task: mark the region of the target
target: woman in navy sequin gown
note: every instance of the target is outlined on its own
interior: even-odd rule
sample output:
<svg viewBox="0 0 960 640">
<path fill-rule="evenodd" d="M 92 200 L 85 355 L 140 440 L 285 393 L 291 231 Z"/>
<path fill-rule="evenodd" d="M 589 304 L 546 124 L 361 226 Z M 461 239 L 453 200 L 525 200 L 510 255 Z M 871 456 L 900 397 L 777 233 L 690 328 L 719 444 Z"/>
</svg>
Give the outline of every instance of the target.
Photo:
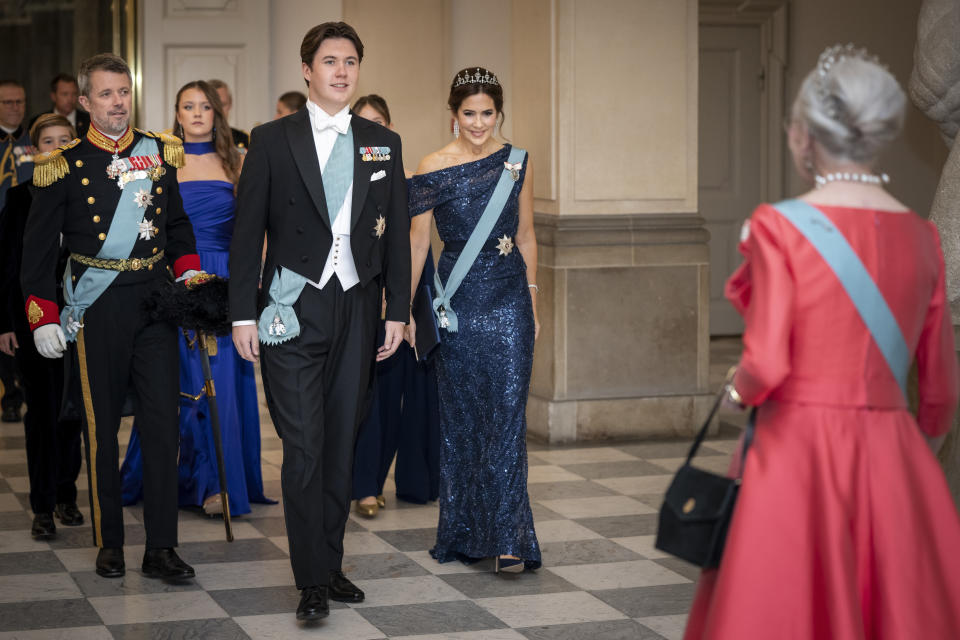
<svg viewBox="0 0 960 640">
<path fill-rule="evenodd" d="M 525 159 L 504 208 L 482 250 L 450 302 L 458 317 L 458 331 L 442 330 L 436 360 L 441 422 L 439 521 L 436 544 L 430 554 L 440 562 L 495 557 L 497 569 L 515 572 L 540 567 L 541 557 L 527 492 L 527 469 L 525 409 L 531 374 L 534 343 L 539 327 L 536 316 L 536 242 L 533 229 L 533 196 L 532 167 Z M 484 69 L 471 68 L 456 74 L 448 101 L 460 134 L 453 142 L 426 157 L 409 184 L 414 283 L 418 283 L 429 245 L 430 219 L 434 219 L 445 246 L 436 270 L 445 284 L 462 248 L 472 232 L 504 171 L 511 149 L 492 137 L 502 117 L 503 93 L 493 74 Z M 416 334 L 412 319 L 406 338 L 412 343 Z"/>
<path fill-rule="evenodd" d="M 233 143 L 215 91 L 204 81 L 186 84 L 177 95 L 177 121 L 174 132 L 185 141 L 186 163 L 178 173 L 184 206 L 192 225 L 202 266 L 206 272 L 228 278 L 227 263 L 236 207 L 234 185 L 240 171 L 241 158 Z M 260 429 L 255 377 L 252 364 L 240 359 L 229 335 L 217 338 L 217 354 L 210 358 L 217 396 L 231 515 L 249 514 L 251 502 L 274 503 L 264 496 L 260 458 Z M 220 488 L 207 399 L 201 392 L 205 386 L 193 330 L 188 332 L 189 340 L 182 333 L 179 340 L 181 401 L 180 409 L 179 502 L 181 506 L 202 506 L 207 514 L 221 513 Z M 135 504 L 141 497 L 143 468 L 138 431 L 134 429 L 121 470 L 123 504 Z"/>
</svg>

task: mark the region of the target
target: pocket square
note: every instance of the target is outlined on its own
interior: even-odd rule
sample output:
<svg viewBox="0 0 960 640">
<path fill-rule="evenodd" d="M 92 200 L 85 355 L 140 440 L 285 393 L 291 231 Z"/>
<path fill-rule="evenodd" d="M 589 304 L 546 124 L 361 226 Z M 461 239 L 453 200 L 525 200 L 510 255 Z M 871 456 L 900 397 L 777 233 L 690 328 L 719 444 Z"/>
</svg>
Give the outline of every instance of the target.
<svg viewBox="0 0 960 640">
<path fill-rule="evenodd" d="M 370 181 L 376 181 L 382 179 L 386 177 L 386 170 L 379 170 L 371 175 Z"/>
</svg>

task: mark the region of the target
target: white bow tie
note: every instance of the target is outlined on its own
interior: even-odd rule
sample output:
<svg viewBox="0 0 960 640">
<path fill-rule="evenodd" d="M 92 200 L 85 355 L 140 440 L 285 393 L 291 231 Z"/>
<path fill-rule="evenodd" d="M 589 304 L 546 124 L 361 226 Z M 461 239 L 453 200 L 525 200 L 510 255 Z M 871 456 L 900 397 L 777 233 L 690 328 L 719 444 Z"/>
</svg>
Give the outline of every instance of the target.
<svg viewBox="0 0 960 640">
<path fill-rule="evenodd" d="M 332 117 L 319 109 L 315 112 L 314 125 L 318 131 L 322 131 L 332 128 L 340 134 L 346 134 L 349 127 L 351 115 L 349 111 L 344 111 Z"/>
</svg>

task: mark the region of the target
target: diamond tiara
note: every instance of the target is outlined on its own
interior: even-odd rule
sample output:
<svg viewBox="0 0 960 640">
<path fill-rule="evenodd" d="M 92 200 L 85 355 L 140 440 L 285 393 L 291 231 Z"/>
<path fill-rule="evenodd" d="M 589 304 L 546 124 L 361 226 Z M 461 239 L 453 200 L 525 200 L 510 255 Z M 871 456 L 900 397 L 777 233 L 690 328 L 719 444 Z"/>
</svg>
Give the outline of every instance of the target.
<svg viewBox="0 0 960 640">
<path fill-rule="evenodd" d="M 841 107 L 839 98 L 829 92 L 826 86 L 826 79 L 833 66 L 845 59 L 857 59 L 876 64 L 885 68 L 887 67 L 881 64 L 877 56 L 869 54 L 865 48 L 858 48 L 851 43 L 844 45 L 837 44 L 827 48 L 821 54 L 818 58 L 816 87 L 818 95 L 828 114 L 833 119 L 839 119 Z"/>
<path fill-rule="evenodd" d="M 467 71 L 457 75 L 454 82 L 454 88 L 467 84 L 489 84 L 499 86 L 500 84 L 496 76 L 486 71 L 481 75 L 480 68 L 477 68 L 475 73 L 471 74 Z"/>
</svg>

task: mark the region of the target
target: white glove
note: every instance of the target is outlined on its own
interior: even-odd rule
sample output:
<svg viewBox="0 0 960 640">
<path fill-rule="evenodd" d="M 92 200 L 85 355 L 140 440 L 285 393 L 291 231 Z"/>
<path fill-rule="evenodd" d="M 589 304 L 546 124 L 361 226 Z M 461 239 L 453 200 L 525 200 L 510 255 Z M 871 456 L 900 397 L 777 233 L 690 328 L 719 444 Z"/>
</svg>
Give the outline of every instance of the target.
<svg viewBox="0 0 960 640">
<path fill-rule="evenodd" d="M 176 279 L 176 282 L 179 282 L 187 280 L 199 274 L 204 272 L 191 269 L 184 271 L 180 277 Z"/>
<path fill-rule="evenodd" d="M 44 357 L 53 359 L 62 357 L 63 352 L 66 350 L 66 342 L 64 334 L 59 324 L 51 323 L 40 327 L 33 331 L 33 337 L 37 351 Z"/>
</svg>

